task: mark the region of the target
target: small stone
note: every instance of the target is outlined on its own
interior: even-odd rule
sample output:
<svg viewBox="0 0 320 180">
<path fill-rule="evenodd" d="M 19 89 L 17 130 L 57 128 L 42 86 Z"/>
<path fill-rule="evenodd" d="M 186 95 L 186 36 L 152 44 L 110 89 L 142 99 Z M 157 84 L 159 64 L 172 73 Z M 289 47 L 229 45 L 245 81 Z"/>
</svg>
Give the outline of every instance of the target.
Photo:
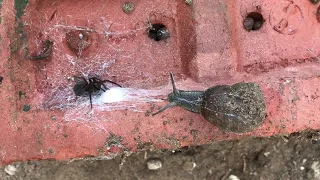
<svg viewBox="0 0 320 180">
<path fill-rule="evenodd" d="M 228 180 L 240 180 L 238 177 L 234 175 L 230 175 L 228 178 Z"/>
<path fill-rule="evenodd" d="M 6 173 L 12 176 L 15 175 L 15 174 L 17 171 L 16 167 L 12 165 L 8 165 L 4 167 L 6 168 L 4 169 Z"/>
<path fill-rule="evenodd" d="M 130 2 L 127 2 L 123 4 L 122 9 L 126 14 L 128 14 L 132 13 L 133 9 L 134 11 L 135 5 L 134 4 Z"/>
<path fill-rule="evenodd" d="M 170 38 L 170 34 L 167 28 L 163 27 L 164 28 L 160 28 L 156 33 L 157 37 L 161 40 L 166 40 Z"/>
<path fill-rule="evenodd" d="M 311 166 L 312 171 L 313 169 L 314 174 L 314 178 L 316 179 L 320 179 L 320 168 L 319 161 L 314 161 Z"/>
<path fill-rule="evenodd" d="M 191 5 L 193 4 L 193 0 L 185 0 L 184 2 L 186 3 L 184 4 Z"/>
<path fill-rule="evenodd" d="M 149 159 L 147 162 L 147 166 L 149 170 L 157 170 L 161 168 L 162 168 L 162 163 L 160 159 Z"/>
<path fill-rule="evenodd" d="M 268 157 L 271 153 L 270 152 L 266 152 L 265 151 L 264 156 Z"/>
<path fill-rule="evenodd" d="M 186 171 L 191 171 L 196 167 L 196 163 L 188 161 L 183 164 L 183 169 Z"/>
<path fill-rule="evenodd" d="M 48 152 L 51 154 L 55 153 L 54 149 L 53 148 L 49 148 Z"/>
<path fill-rule="evenodd" d="M 307 159 L 303 159 L 302 164 L 303 164 L 307 162 Z"/>
<path fill-rule="evenodd" d="M 248 17 L 243 20 L 243 25 L 246 30 L 251 31 L 253 29 L 254 23 L 255 23 L 253 18 L 252 17 Z"/>
<path fill-rule="evenodd" d="M 300 170 L 304 170 L 306 168 L 302 166 L 301 165 Z"/>
<path fill-rule="evenodd" d="M 81 33 L 79 33 L 79 39 L 82 40 L 83 38 L 83 34 Z"/>
</svg>

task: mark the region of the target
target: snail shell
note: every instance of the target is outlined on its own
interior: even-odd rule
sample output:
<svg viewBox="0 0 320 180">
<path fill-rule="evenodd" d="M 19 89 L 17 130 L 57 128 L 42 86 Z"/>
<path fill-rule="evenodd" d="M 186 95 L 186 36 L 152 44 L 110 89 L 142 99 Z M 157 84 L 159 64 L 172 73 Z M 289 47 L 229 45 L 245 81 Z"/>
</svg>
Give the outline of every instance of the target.
<svg viewBox="0 0 320 180">
<path fill-rule="evenodd" d="M 238 83 L 231 86 L 225 85 L 221 85 L 212 87 L 206 90 L 204 94 L 202 103 L 201 108 L 201 113 L 203 117 L 211 123 L 219 128 L 224 131 L 228 131 L 240 133 L 251 131 L 262 123 L 266 115 L 265 110 L 264 96 L 258 84 L 252 83 Z"/>
<path fill-rule="evenodd" d="M 157 112 L 152 115 L 155 115 L 170 107 L 179 106 L 187 110 L 195 113 L 199 113 L 208 121 L 223 131 L 230 132 L 241 133 L 251 131 L 262 123 L 266 115 L 265 108 L 264 97 L 259 85 L 255 83 L 238 83 L 230 86 L 228 85 L 220 85 L 212 87 L 204 91 L 185 91 L 176 89 L 172 72 L 170 75 L 173 87 L 173 92 L 168 95 L 169 104 L 162 108 Z"/>
</svg>

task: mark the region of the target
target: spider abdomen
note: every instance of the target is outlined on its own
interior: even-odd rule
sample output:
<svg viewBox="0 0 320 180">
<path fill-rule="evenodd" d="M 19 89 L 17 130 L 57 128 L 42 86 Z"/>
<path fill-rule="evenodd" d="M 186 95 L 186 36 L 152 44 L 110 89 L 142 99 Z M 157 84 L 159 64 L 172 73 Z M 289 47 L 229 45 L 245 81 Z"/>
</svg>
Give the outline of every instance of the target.
<svg viewBox="0 0 320 180">
<path fill-rule="evenodd" d="M 85 81 L 80 81 L 78 82 L 74 85 L 73 90 L 76 96 L 80 96 L 87 95 L 91 92 L 89 92 L 87 87 L 85 87 L 89 84 Z"/>
</svg>

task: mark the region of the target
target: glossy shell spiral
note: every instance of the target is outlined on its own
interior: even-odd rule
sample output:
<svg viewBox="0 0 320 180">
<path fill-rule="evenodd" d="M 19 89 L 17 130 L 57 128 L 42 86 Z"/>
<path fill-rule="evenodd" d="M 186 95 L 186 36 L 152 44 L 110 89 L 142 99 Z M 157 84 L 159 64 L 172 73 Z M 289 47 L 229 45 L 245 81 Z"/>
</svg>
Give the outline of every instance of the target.
<svg viewBox="0 0 320 180">
<path fill-rule="evenodd" d="M 215 86 L 206 90 L 204 94 L 203 99 L 201 113 L 203 117 L 214 125 L 220 128 L 221 130 L 229 132 L 241 133 L 251 131 L 262 123 L 266 115 L 266 108 L 264 100 L 264 97 L 259 85 L 254 83 L 238 83 L 231 86 L 223 85 Z"/>
</svg>

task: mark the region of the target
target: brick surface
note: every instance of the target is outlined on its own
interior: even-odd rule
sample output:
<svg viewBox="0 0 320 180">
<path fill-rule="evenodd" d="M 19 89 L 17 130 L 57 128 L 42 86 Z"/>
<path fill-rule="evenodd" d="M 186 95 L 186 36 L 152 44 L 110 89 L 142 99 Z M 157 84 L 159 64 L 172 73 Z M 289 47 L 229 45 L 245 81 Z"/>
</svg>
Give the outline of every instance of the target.
<svg viewBox="0 0 320 180">
<path fill-rule="evenodd" d="M 206 144 L 216 141 L 252 136 L 267 136 L 290 133 L 310 129 L 319 129 L 320 101 L 319 97 L 320 73 L 319 60 L 320 38 L 319 23 L 316 16 L 317 7 L 308 1 L 293 2 L 289 1 L 217 1 L 199 0 L 190 5 L 184 4 L 184 1 L 132 1 L 136 8 L 128 15 L 121 10 L 124 1 L 42 1 L 30 0 L 24 8 L 23 1 L 4 0 L 1 9 L 1 44 L 0 75 L 5 78 L 0 86 L 0 145 L 0 160 L 3 165 L 14 161 L 38 159 L 56 159 L 60 160 L 96 156 L 103 158 L 111 158 L 123 152 L 129 153 L 147 149 L 175 149 L 185 146 Z M 262 125 L 252 132 L 242 134 L 224 133 L 200 116 L 178 107 L 171 108 L 153 117 L 151 113 L 166 105 L 167 101 L 160 101 L 172 90 L 167 77 L 170 71 L 174 73 L 177 81 L 177 88 L 185 90 L 204 90 L 209 87 L 220 84 L 231 84 L 244 81 L 259 83 L 265 96 L 267 116 Z M 90 109 L 89 98 L 76 98 L 72 89 L 76 82 L 72 76 L 95 75 L 103 79 L 109 79 L 122 85 L 127 96 L 124 101 L 113 103 L 100 103 L 95 96 L 92 110 Z M 170 31 L 170 38 L 165 41 L 155 41 L 149 38 L 147 33 L 148 23 L 163 23 Z M 243 19 L 251 12 L 259 12 L 265 21 L 259 30 L 249 32 L 243 28 Z M 44 51 L 43 42 L 48 39 L 53 42 L 52 55 L 42 60 L 26 60 L 27 56 L 37 56 Z M 80 41 L 76 38 L 80 35 L 87 39 Z"/>
</svg>

